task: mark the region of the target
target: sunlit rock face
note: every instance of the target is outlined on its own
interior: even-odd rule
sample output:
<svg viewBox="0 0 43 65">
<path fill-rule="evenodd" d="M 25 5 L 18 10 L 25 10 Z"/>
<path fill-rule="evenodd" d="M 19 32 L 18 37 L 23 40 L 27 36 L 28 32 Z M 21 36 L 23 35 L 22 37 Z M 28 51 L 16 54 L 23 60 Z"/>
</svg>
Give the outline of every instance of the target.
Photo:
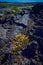
<svg viewBox="0 0 43 65">
<path fill-rule="evenodd" d="M 6 39 L 6 34 L 7 30 L 5 29 L 0 25 L 0 38 L 5 39 Z"/>
<path fill-rule="evenodd" d="M 21 33 L 21 32 L 24 33 L 25 31 L 24 29 L 25 29 L 28 23 L 28 20 L 29 20 L 29 13 L 28 14 L 23 14 L 23 16 L 21 16 L 21 13 L 19 17 L 19 14 L 16 15 L 14 15 L 14 17 L 12 17 L 5 20 L 3 24 L 2 23 L 0 24 L 1 26 L 0 26 L 0 30 L 1 32 L 0 33 L 1 38 L 5 39 L 6 38 L 6 39 L 12 38 L 13 36 L 15 36 L 16 34 Z M 15 17 L 16 17 L 16 20 L 15 20 Z M 11 18 L 14 18 L 11 20 Z M 22 12 L 21 12 L 22 13 Z M 2 20 L 3 21 L 3 20 Z M 13 22 L 14 21 L 14 22 Z M 2 25 L 1 24 L 2 24 Z M 24 31 L 23 30 L 24 30 Z"/>
<path fill-rule="evenodd" d="M 21 33 L 21 31 L 23 28 L 15 25 L 14 28 L 10 29 L 8 29 L 8 31 L 6 32 L 6 36 L 9 40 L 9 38 L 13 38 L 16 34 Z"/>
</svg>

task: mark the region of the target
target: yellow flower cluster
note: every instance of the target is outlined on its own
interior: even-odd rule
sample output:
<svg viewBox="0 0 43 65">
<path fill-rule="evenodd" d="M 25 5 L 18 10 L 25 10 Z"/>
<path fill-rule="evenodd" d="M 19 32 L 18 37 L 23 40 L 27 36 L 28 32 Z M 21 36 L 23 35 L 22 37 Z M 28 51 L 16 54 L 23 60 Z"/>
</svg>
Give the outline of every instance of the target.
<svg viewBox="0 0 43 65">
<path fill-rule="evenodd" d="M 25 35 L 20 33 L 21 34 L 18 34 L 14 37 L 12 41 L 13 41 L 14 45 L 13 47 L 13 51 L 17 51 L 25 47 L 29 41 L 29 37 Z"/>
</svg>

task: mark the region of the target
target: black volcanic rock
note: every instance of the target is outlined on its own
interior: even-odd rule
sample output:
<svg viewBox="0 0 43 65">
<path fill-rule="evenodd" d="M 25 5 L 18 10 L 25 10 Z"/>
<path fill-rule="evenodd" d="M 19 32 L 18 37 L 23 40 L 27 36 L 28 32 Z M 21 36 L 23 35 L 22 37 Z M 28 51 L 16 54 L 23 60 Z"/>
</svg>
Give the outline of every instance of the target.
<svg viewBox="0 0 43 65">
<path fill-rule="evenodd" d="M 35 31 L 34 35 L 39 37 L 39 36 L 43 38 L 43 29 L 39 27 L 40 28 L 36 28 Z"/>
<path fill-rule="evenodd" d="M 43 39 L 38 39 L 37 41 L 39 45 L 39 50 L 41 55 L 42 54 L 43 56 Z"/>
<path fill-rule="evenodd" d="M 1 64 L 3 64 L 7 61 L 8 57 L 9 54 L 5 54 L 2 60 L 1 59 Z"/>
<path fill-rule="evenodd" d="M 30 65 L 37 65 L 35 63 L 31 62 Z"/>
<path fill-rule="evenodd" d="M 8 59 L 10 61 L 12 56 L 13 55 L 9 53 L 5 53 L 5 54 L 1 61 L 1 64 L 4 64 Z"/>
<path fill-rule="evenodd" d="M 43 54 L 43 18 L 42 20 L 43 15 L 42 17 L 39 17 L 43 14 L 42 9 L 43 11 L 43 4 L 39 3 L 40 4 L 36 4 L 32 9 L 30 13 L 30 18 L 32 18 L 33 19 L 35 23 L 33 27 L 33 31 L 32 30 L 31 28 L 31 31 L 28 31 L 28 33 L 31 32 L 33 33 L 31 36 L 32 40 L 36 40 L 39 48 L 38 47 L 39 50 L 37 51 L 40 51 L 40 54 Z M 32 43 L 29 47 L 28 45 L 27 48 L 22 51 L 22 56 L 23 56 L 29 59 L 32 58 L 34 58 L 35 54 L 36 56 L 35 52 L 37 48 L 37 45 L 36 45 Z M 35 65 L 32 63 L 31 63 L 31 64 Z M 35 29 L 35 32 L 33 32 L 34 31 Z M 41 13 L 40 14 L 40 12 L 41 12 Z M 36 24 L 36 25 L 35 26 L 35 24 Z M 31 40 L 31 42 L 32 42 L 32 41 Z M 42 61 L 42 58 L 41 59 Z"/>
<path fill-rule="evenodd" d="M 36 4 L 32 9 L 30 13 L 30 17 L 34 19 L 33 20 L 37 18 L 35 17 L 37 17 L 42 14 L 43 14 L 43 11 L 40 15 L 41 10 L 43 10 L 43 4 L 39 3 L 40 4 Z"/>
<path fill-rule="evenodd" d="M 6 19 L 1 21 L 4 21 L 0 23 L 4 25 L 1 25 L 5 28 L 8 28 L 6 27 L 11 28 L 10 26 L 13 25 L 22 26 L 20 27 L 26 28 L 27 26 L 25 24 L 17 22 L 15 22 L 14 17 L 10 17 L 12 18 L 9 18 L 9 20 Z M 7 26 L 5 25 L 3 24 L 7 24 Z"/>
<path fill-rule="evenodd" d="M 22 51 L 22 56 L 23 56 L 29 59 L 30 58 L 34 58 L 36 49 L 37 49 L 37 44 L 32 43 L 29 47 L 28 45 L 27 48 Z"/>
</svg>

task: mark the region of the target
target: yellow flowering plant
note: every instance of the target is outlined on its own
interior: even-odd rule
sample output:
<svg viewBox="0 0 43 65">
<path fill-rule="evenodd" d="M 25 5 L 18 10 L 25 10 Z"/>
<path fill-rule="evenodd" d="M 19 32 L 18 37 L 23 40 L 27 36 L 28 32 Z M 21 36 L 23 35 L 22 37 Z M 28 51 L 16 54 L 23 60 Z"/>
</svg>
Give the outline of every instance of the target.
<svg viewBox="0 0 43 65">
<path fill-rule="evenodd" d="M 20 33 L 16 35 L 12 40 L 13 44 L 14 42 L 13 51 L 17 51 L 25 47 L 25 45 L 26 47 L 29 41 L 29 37 L 23 34 Z"/>
</svg>

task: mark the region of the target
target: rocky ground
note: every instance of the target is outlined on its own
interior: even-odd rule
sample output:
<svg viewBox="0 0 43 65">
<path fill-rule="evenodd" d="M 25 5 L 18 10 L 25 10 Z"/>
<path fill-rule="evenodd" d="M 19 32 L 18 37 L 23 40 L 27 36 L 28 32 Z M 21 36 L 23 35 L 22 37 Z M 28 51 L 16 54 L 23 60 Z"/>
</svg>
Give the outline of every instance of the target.
<svg viewBox="0 0 43 65">
<path fill-rule="evenodd" d="M 8 19 L 7 22 L 6 22 L 2 24 L 0 24 L 0 65 L 43 65 L 43 14 L 42 16 L 43 12 L 43 5 L 38 4 L 38 5 L 35 6 L 31 9 L 33 10 L 29 12 L 28 10 L 25 12 L 21 12 L 21 14 L 18 14 L 18 13 L 13 17 Z M 12 48 L 13 44 L 11 43 L 10 45 L 9 40 L 9 39 L 13 38 L 16 34 L 20 33 L 30 36 L 30 40 L 29 44 L 25 49 L 21 50 L 14 54 L 12 52 Z M 38 8 L 40 9 L 37 9 Z M 38 12 L 40 13 L 37 13 Z M 35 15 L 36 14 L 38 15 Z"/>
</svg>

